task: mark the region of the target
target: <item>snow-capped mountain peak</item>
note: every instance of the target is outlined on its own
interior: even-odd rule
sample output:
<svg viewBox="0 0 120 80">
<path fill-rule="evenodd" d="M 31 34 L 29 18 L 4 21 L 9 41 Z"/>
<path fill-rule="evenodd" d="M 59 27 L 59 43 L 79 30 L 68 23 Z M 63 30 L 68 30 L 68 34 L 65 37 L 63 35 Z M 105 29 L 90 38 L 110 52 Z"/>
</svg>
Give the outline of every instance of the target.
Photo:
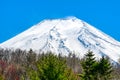
<svg viewBox="0 0 120 80">
<path fill-rule="evenodd" d="M 51 51 L 57 54 L 60 53 L 64 54 L 62 55 L 67 55 L 71 52 L 75 52 L 77 56 L 81 57 L 82 56 L 90 49 L 91 50 L 95 53 L 96 57 L 98 57 L 104 55 L 109 56 L 112 60 L 117 61 L 120 55 L 120 42 L 117 41 L 111 37 L 99 30 L 85 22 L 75 17 L 66 17 L 68 18 L 56 19 L 51 19 L 53 20 L 48 19 L 41 22 L 36 25 L 33 26 L 29 29 L 14 37 L 7 41 L 6 41 L 0 45 L 3 48 L 12 48 L 16 49 L 17 48 L 29 50 L 31 48 L 36 51 L 45 51 L 43 52 Z"/>
</svg>

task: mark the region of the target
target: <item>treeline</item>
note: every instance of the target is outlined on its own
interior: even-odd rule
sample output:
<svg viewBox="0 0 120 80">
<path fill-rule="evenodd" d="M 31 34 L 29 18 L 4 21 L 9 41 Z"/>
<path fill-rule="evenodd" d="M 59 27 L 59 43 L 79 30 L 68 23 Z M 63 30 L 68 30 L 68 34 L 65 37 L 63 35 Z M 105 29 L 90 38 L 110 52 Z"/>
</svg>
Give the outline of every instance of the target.
<svg viewBox="0 0 120 80">
<path fill-rule="evenodd" d="M 50 52 L 46 53 L 35 53 L 32 49 L 29 51 L 25 51 L 18 49 L 14 50 L 8 49 L 0 49 L 0 80 L 119 80 L 120 78 L 120 65 L 112 65 L 110 62 L 108 57 L 103 56 L 100 60 L 96 60 L 92 51 L 88 51 L 83 59 L 78 58 L 74 53 L 71 53 L 67 56 L 62 56 L 61 54 L 57 55 L 54 55 L 56 54 Z"/>
</svg>

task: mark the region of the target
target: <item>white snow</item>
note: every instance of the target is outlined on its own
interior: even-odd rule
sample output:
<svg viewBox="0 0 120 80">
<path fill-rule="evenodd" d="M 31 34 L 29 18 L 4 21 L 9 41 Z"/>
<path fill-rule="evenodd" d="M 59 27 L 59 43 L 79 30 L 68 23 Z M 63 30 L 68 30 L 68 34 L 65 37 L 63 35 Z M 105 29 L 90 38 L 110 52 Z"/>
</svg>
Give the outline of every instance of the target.
<svg viewBox="0 0 120 80">
<path fill-rule="evenodd" d="M 120 56 L 120 42 L 117 41 L 111 37 L 99 30 L 85 22 L 75 17 L 70 17 L 62 19 L 45 20 L 33 26 L 29 29 L 14 37 L 9 40 L 4 42 L 5 43 L 0 44 L 0 47 L 5 48 L 12 48 L 16 49 L 17 48 L 29 50 L 31 48 L 36 51 L 45 51 L 43 52 L 51 51 L 57 54 L 60 53 L 64 54 L 62 55 L 67 55 L 71 52 L 75 52 L 77 56 L 82 57 L 83 57 L 86 52 L 90 49 L 91 50 L 95 53 L 96 57 L 99 57 L 103 55 L 107 55 L 108 56 L 113 60 L 117 62 L 117 61 Z"/>
</svg>

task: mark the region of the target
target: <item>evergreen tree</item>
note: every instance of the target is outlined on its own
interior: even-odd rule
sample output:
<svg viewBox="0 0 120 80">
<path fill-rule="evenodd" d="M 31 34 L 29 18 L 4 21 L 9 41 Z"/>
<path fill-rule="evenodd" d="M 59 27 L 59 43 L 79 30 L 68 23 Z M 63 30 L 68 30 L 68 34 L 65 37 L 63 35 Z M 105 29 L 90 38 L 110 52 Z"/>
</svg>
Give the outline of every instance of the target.
<svg viewBox="0 0 120 80">
<path fill-rule="evenodd" d="M 85 60 L 83 60 L 82 64 L 83 70 L 83 74 L 81 76 L 83 80 L 94 80 L 95 76 L 95 70 L 94 72 L 96 63 L 94 55 L 92 51 L 88 51 L 86 55 L 85 56 Z"/>
<path fill-rule="evenodd" d="M 57 57 L 50 53 L 51 54 L 47 54 L 40 59 L 37 66 L 39 71 L 40 77 L 41 80 L 56 80 L 61 79 L 62 80 L 63 79 L 63 75 L 62 75 L 64 72 L 65 67 L 63 61 L 61 64 Z"/>
<path fill-rule="evenodd" d="M 65 77 L 67 76 L 65 75 L 67 68 L 66 70 L 67 67 L 65 63 L 65 61 L 60 58 L 59 58 L 51 53 L 47 54 L 40 59 L 37 66 L 39 71 L 40 77 L 41 80 L 62 80 L 66 78 L 69 76 Z"/>
<path fill-rule="evenodd" d="M 111 78 L 112 70 L 113 72 L 112 66 L 109 60 L 109 58 L 105 58 L 104 55 L 100 60 L 98 68 L 98 71 L 100 75 L 100 78 L 103 80 L 109 80 Z"/>
</svg>

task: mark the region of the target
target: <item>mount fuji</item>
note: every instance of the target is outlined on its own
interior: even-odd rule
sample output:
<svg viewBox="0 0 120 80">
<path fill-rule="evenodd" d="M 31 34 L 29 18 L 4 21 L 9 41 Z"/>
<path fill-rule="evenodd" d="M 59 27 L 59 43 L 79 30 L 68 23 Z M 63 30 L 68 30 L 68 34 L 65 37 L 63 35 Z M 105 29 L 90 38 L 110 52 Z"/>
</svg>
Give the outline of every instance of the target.
<svg viewBox="0 0 120 80">
<path fill-rule="evenodd" d="M 120 42 L 117 41 L 108 35 L 99 30 L 85 22 L 75 17 L 66 17 L 68 18 L 56 19 L 48 19 L 41 22 L 33 26 L 29 29 L 12 38 L 11 39 L 6 41 L 1 44 L 0 45 L 1 48 L 6 48 L 15 49 L 19 48 L 25 50 L 33 49 L 34 51 L 45 52 L 50 51 L 57 54 L 61 53 L 61 54 L 66 56 L 67 55 L 72 52 L 76 54 L 77 56 L 81 57 L 89 50 L 93 51 L 96 57 L 98 57 L 98 58 L 103 55 L 110 57 L 113 60 L 117 62 L 120 56 Z"/>
</svg>

